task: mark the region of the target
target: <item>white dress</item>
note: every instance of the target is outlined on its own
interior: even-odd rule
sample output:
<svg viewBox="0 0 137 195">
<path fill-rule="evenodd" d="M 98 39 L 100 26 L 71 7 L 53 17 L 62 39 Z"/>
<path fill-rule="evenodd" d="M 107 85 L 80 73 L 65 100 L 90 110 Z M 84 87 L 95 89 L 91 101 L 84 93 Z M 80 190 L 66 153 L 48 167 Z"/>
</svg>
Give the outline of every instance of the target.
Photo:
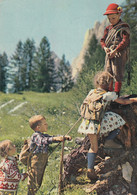
<svg viewBox="0 0 137 195">
<path fill-rule="evenodd" d="M 110 111 L 109 111 L 107 112 L 106 112 L 103 118 L 101 123 L 100 134 L 105 134 L 124 125 L 126 123 L 120 115 Z M 78 132 L 82 134 L 97 134 L 98 128 L 98 123 L 92 120 L 83 119 L 83 120 L 78 129 Z M 118 96 L 117 96 L 115 92 L 105 92 L 107 93 L 103 94 L 103 100 L 105 105 L 106 105 L 110 102 L 116 100 Z M 92 90 L 88 93 L 90 93 L 94 90 Z"/>
</svg>

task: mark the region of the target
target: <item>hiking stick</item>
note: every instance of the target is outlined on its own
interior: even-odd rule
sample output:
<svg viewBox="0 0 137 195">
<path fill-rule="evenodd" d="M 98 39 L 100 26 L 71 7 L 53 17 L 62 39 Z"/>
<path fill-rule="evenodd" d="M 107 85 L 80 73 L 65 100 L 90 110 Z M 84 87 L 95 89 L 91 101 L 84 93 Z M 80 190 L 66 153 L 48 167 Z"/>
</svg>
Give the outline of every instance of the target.
<svg viewBox="0 0 137 195">
<path fill-rule="evenodd" d="M 63 169 L 63 163 L 64 151 L 65 139 L 65 135 L 69 134 L 71 131 L 79 121 L 80 121 L 82 117 L 79 117 L 79 118 L 70 129 L 63 137 L 62 148 L 61 154 L 60 167 L 59 182 L 59 195 L 60 195 L 63 187 L 62 175 Z"/>
<path fill-rule="evenodd" d="M 69 134 L 75 126 L 81 119 L 83 117 L 80 116 L 79 118 L 69 130 L 64 136 Z M 60 142 L 55 146 L 54 150 L 47 156 L 49 157 L 60 144 L 62 142 Z"/>
<path fill-rule="evenodd" d="M 62 178 L 63 164 L 64 150 L 65 139 L 63 135 L 62 149 L 61 154 L 60 167 L 59 181 L 59 195 L 61 194 L 62 189 L 63 185 Z"/>
</svg>

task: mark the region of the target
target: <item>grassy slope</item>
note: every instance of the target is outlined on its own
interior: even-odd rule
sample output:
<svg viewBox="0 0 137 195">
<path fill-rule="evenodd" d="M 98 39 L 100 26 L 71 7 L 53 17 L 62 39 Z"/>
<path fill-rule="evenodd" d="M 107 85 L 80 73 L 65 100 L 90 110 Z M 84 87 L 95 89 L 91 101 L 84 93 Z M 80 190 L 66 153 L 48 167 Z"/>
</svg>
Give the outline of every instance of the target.
<svg viewBox="0 0 137 195">
<path fill-rule="evenodd" d="M 0 130 L 1 134 L 0 141 L 5 139 L 9 139 L 13 141 L 16 145 L 19 153 L 24 139 L 31 136 L 33 132 L 30 128 L 28 124 L 28 120 L 31 116 L 36 114 L 40 114 L 44 115 L 47 119 L 48 125 L 48 132 L 50 135 L 65 134 L 75 122 L 79 117 L 79 115 L 73 99 L 72 92 L 64 93 L 41 93 L 29 92 L 25 92 L 21 94 L 5 94 L 1 93 L 0 96 L 1 97 L 0 102 L 0 106 L 8 102 L 13 99 L 15 100 L 13 102 L 0 109 Z M 50 194 L 57 194 L 58 183 L 59 173 L 60 155 L 61 151 L 61 144 L 50 156 L 48 165 L 45 172 L 43 183 L 41 190 L 36 194 L 47 194 L 53 186 L 54 188 Z M 77 128 L 79 124 L 77 124 L 70 134 L 74 139 L 70 142 L 66 142 L 66 146 L 73 148 L 75 147 L 74 138 L 77 136 L 81 136 L 77 132 Z M 21 182 L 19 187 L 18 194 L 23 195 L 28 194 L 26 193 L 27 187 L 27 181 Z M 86 194 L 80 189 L 73 189 L 73 188 L 65 192 L 66 195 L 71 193 L 76 194 Z M 11 113 L 8 112 L 21 103 L 27 101 L 27 104 L 15 111 Z M 27 170 L 22 164 L 19 164 L 21 170 Z M 54 148 L 55 144 L 50 145 L 50 152 Z"/>
</svg>

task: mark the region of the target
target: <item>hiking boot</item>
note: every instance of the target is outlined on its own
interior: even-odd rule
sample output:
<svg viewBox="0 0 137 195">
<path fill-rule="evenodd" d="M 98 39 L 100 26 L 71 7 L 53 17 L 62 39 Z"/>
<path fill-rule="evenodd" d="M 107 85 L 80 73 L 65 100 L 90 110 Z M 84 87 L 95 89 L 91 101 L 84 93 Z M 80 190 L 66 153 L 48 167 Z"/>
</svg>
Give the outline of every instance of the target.
<svg viewBox="0 0 137 195">
<path fill-rule="evenodd" d="M 106 140 L 104 146 L 104 148 L 108 148 L 119 149 L 123 148 L 122 145 L 118 144 L 112 140 Z"/>
<path fill-rule="evenodd" d="M 94 169 L 92 169 L 92 170 L 87 172 L 87 177 L 91 180 L 97 180 L 98 178 L 96 173 Z"/>
</svg>

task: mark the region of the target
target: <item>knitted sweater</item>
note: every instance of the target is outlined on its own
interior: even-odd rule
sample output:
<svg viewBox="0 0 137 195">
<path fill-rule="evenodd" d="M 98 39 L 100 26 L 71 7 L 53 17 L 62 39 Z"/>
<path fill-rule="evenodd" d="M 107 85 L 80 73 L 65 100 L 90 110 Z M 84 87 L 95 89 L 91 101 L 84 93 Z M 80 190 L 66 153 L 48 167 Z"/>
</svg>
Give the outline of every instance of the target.
<svg viewBox="0 0 137 195">
<path fill-rule="evenodd" d="M 16 159 L 14 158 L 16 157 L 9 157 L 7 158 L 2 160 L 0 164 L 0 191 L 14 191 L 12 192 L 16 191 L 19 183 L 19 181 L 24 179 L 24 175 L 19 173 L 19 171 Z"/>
</svg>

